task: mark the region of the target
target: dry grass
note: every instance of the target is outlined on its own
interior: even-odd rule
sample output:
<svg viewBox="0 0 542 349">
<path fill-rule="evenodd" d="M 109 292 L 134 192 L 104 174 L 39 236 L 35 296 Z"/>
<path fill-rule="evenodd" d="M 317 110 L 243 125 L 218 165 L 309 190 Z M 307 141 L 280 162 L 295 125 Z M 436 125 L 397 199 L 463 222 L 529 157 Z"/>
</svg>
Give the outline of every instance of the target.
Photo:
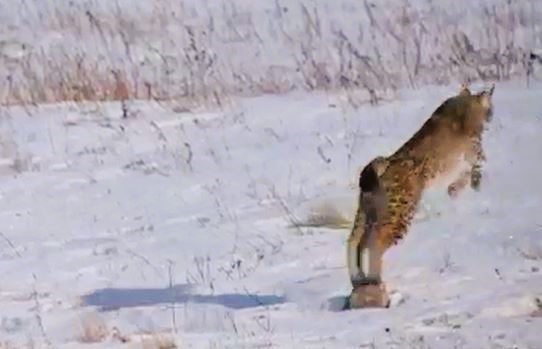
<svg viewBox="0 0 542 349">
<path fill-rule="evenodd" d="M 277 1 L 271 11 L 234 0 L 220 0 L 220 6 L 201 8 L 193 1 L 160 0 L 143 10 L 115 6 L 105 9 L 91 3 L 66 5 L 57 1 L 45 11 L 36 5 L 41 0 L 30 0 L 25 3 L 28 10 L 15 13 L 13 23 L 4 23 L 22 33 L 29 28 L 17 27 L 18 23 L 32 23 L 33 31 L 48 34 L 40 44 L 0 40 L 0 104 L 33 104 L 45 102 L 147 99 L 158 100 L 178 100 L 190 106 L 221 106 L 228 96 L 267 93 L 283 93 L 293 89 L 342 91 L 353 105 L 379 102 L 398 88 L 479 80 L 502 80 L 528 75 L 530 51 L 542 42 L 542 30 L 539 24 L 542 17 L 542 3 L 528 0 L 509 1 L 499 0 L 476 6 L 458 16 L 430 3 L 414 6 L 407 1 L 391 3 L 343 1 L 343 5 L 324 9 L 307 0 L 288 2 Z M 0 4 L 0 12 L 13 13 L 9 8 Z"/>
<path fill-rule="evenodd" d="M 177 349 L 178 347 L 174 339 L 170 335 L 157 333 L 158 334 L 151 334 L 143 336 L 141 341 L 142 345 L 142 349 Z"/>
<path fill-rule="evenodd" d="M 176 349 L 177 345 L 174 339 L 170 334 L 159 332 L 131 334 L 123 334 L 117 327 L 109 328 L 103 319 L 96 313 L 88 313 L 82 318 L 81 323 L 82 332 L 78 339 L 81 343 L 98 343 L 110 340 L 116 343 L 140 343 L 142 348 L 143 349 Z"/>
<path fill-rule="evenodd" d="M 30 339 L 28 343 L 28 344 L 22 346 L 18 345 L 16 345 L 8 341 L 0 341 L 0 349 L 34 349 L 35 347 L 32 341 Z"/>
<path fill-rule="evenodd" d="M 535 296 L 534 301 L 536 308 L 531 314 L 532 317 L 542 318 L 542 297 L 536 297 Z"/>
<path fill-rule="evenodd" d="M 18 349 L 15 346 L 8 342 L 0 342 L 0 349 Z"/>
<path fill-rule="evenodd" d="M 98 343 L 103 341 L 107 339 L 110 335 L 110 331 L 107 325 L 103 319 L 98 314 L 94 313 L 90 313 L 83 316 L 81 320 L 81 326 L 82 332 L 78 338 L 79 341 L 83 343 Z"/>
<path fill-rule="evenodd" d="M 313 207 L 307 218 L 301 221 L 296 224 L 297 227 L 320 227 L 332 229 L 350 229 L 353 222 L 340 212 L 337 207 L 332 204 L 327 202 L 320 205 Z"/>
</svg>

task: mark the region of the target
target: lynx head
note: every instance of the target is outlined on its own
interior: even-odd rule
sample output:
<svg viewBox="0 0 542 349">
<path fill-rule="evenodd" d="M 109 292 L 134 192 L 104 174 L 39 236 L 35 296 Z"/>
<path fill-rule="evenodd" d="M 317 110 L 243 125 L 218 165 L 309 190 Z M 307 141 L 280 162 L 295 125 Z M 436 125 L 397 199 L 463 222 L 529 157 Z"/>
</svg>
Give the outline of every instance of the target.
<svg viewBox="0 0 542 349">
<path fill-rule="evenodd" d="M 464 83 L 461 87 L 457 97 L 453 99 L 459 102 L 459 105 L 465 105 L 470 121 L 479 125 L 491 121 L 493 112 L 492 96 L 496 85 L 493 84 L 488 88 L 474 95 Z"/>
</svg>

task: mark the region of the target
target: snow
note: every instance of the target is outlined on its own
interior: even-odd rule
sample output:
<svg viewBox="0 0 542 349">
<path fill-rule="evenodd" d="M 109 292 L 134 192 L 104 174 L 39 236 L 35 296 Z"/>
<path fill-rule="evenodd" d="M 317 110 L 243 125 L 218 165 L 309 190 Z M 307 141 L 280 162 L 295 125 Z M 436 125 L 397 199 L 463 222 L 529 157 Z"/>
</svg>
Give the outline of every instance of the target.
<svg viewBox="0 0 542 349">
<path fill-rule="evenodd" d="M 495 94 L 495 116 L 483 142 L 488 156 L 480 193 L 468 189 L 452 202 L 441 188 L 427 193 L 415 222 L 405 240 L 385 256 L 385 279 L 394 296 L 394 308 L 339 311 L 350 288 L 345 262 L 345 243 L 349 229 L 293 228 L 292 223 L 305 220 L 313 208 L 330 204 L 350 219 L 354 213 L 357 193 L 355 186 L 358 170 L 376 155 L 390 153 L 413 133 L 445 97 L 456 93 L 457 86 L 427 88 L 402 92 L 395 101 L 379 106 L 350 110 L 337 94 L 314 93 L 239 99 L 223 110 L 176 113 L 166 106 L 145 102 L 130 103 L 131 118 L 122 120 L 120 105 L 113 103 L 64 104 L 3 108 L 1 120 L 0 253 L 0 340 L 23 348 L 32 343 L 34 348 L 141 348 L 144 334 L 165 333 L 183 348 L 542 348 L 541 317 L 535 316 L 542 293 L 542 217 L 542 173 L 538 160 L 542 151 L 540 98 L 542 86 L 524 87 L 523 83 L 498 83 Z M 82 328 L 88 315 L 100 320 L 110 332 L 97 343 L 82 343 Z M 114 333 L 120 333 L 128 342 L 123 345 Z"/>
</svg>

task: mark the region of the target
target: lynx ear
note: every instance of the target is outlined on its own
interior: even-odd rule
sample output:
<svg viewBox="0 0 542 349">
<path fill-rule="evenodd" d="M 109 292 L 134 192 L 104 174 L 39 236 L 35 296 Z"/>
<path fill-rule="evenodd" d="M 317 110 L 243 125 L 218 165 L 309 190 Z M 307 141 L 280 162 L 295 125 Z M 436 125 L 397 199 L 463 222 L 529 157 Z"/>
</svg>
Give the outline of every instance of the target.
<svg viewBox="0 0 542 349">
<path fill-rule="evenodd" d="M 463 83 L 462 85 L 461 83 L 459 95 L 462 96 L 467 96 L 471 95 L 471 91 L 469 89 L 466 83 Z"/>
<path fill-rule="evenodd" d="M 488 90 L 484 91 L 483 93 L 487 94 L 488 96 L 492 96 L 495 88 L 495 84 L 493 83 Z"/>
<path fill-rule="evenodd" d="M 495 84 L 492 84 L 489 89 L 485 90 L 478 94 L 478 96 L 480 99 L 480 101 L 484 107 L 489 108 L 491 108 L 492 102 L 492 96 L 494 92 L 495 86 Z"/>
</svg>

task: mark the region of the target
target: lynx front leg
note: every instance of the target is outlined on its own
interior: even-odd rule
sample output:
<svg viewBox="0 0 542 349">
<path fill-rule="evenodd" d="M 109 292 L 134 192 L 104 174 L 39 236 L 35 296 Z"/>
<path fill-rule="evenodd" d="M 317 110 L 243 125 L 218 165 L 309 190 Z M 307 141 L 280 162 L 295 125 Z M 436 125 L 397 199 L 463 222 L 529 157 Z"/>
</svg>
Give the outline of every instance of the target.
<svg viewBox="0 0 542 349">
<path fill-rule="evenodd" d="M 472 168 L 470 180 L 471 188 L 477 191 L 481 190 L 480 189 L 481 182 L 482 176 L 482 161 L 479 161 L 474 164 Z"/>
<path fill-rule="evenodd" d="M 472 153 L 472 167 L 470 173 L 470 184 L 472 189 L 479 191 L 482 177 L 482 165 L 486 159 L 482 146 L 481 141 L 482 143 L 481 137 L 475 140 L 473 144 Z"/>
<path fill-rule="evenodd" d="M 469 183 L 469 182 L 472 183 L 471 179 L 472 175 L 472 171 L 470 168 L 469 170 L 463 171 L 455 181 L 448 186 L 447 190 L 448 194 L 451 198 L 455 199 L 459 194 Z"/>
<path fill-rule="evenodd" d="M 477 191 L 479 190 L 482 176 L 482 165 L 485 160 L 485 156 L 481 144 L 481 139 L 477 138 L 473 142 L 469 152 L 466 155 L 466 159 L 470 164 L 470 168 L 462 172 L 456 180 L 448 186 L 448 195 L 453 198 L 456 198 L 461 191 L 470 183 L 471 188 Z"/>
</svg>

